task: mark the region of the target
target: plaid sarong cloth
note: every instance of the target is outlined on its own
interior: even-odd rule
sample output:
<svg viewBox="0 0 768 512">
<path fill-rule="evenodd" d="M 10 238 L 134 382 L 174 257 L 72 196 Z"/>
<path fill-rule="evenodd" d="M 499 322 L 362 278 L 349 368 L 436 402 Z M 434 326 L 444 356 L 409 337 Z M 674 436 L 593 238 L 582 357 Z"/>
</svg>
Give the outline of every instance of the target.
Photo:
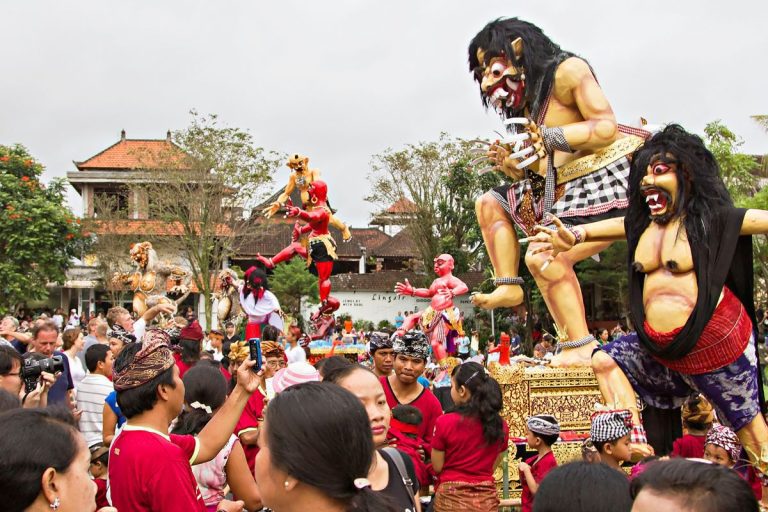
<svg viewBox="0 0 768 512">
<path fill-rule="evenodd" d="M 434 497 L 434 512 L 498 512 L 500 502 L 498 498 L 495 482 L 489 480 L 484 482 L 440 482 Z"/>
<path fill-rule="evenodd" d="M 558 186 L 554 202 L 549 213 L 561 218 L 566 225 L 577 225 L 598 220 L 594 217 L 606 217 L 622 215 L 618 210 L 626 209 L 628 205 L 628 182 L 630 163 L 628 156 L 623 156 L 601 168 Z M 533 226 L 537 223 L 547 224 L 551 222 L 544 216 L 544 195 L 533 204 L 533 215 L 523 213 L 520 207 L 525 203 L 531 204 L 532 198 L 532 190 L 528 180 L 522 180 L 511 184 L 495 188 L 490 192 L 512 219 L 527 235 L 533 235 Z M 605 215 L 614 212 L 616 215 Z"/>
</svg>

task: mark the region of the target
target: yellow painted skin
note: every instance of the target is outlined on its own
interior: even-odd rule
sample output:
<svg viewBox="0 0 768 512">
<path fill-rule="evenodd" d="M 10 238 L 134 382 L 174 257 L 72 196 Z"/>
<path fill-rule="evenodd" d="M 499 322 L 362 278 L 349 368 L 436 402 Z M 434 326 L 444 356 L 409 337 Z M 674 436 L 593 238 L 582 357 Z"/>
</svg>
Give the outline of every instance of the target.
<svg viewBox="0 0 768 512">
<path fill-rule="evenodd" d="M 544 122 L 547 127 L 560 127 L 573 153 L 555 151 L 552 157 L 556 168 L 605 147 L 621 138 L 613 111 L 586 62 L 575 56 L 562 62 L 555 72 L 553 90 Z M 574 264 L 605 249 L 610 244 L 602 242 L 582 244 L 548 264 L 548 253 L 535 251 L 538 247 L 534 241 L 529 247 L 525 260 L 556 324 L 567 332 L 569 339 L 578 339 L 589 335 L 580 287 L 573 269 Z M 477 199 L 476 212 L 487 250 L 497 277 L 518 277 L 520 246 L 513 222 L 489 192 Z M 487 309 L 518 306 L 523 300 L 523 292 L 518 285 L 500 285 L 490 294 L 475 294 L 472 300 L 475 305 Z M 484 67 L 481 87 L 485 93 L 495 84 L 509 76 L 519 76 L 522 72 L 502 57 L 495 57 Z M 488 156 L 506 176 L 519 181 L 523 176 L 523 171 L 515 168 L 522 160 L 510 158 L 510 147 L 494 143 L 490 148 Z M 596 342 L 577 349 L 564 350 L 552 360 L 554 366 L 589 365 L 591 353 Z M 535 149 L 542 157 L 528 168 L 542 175 L 546 172 L 548 156 L 544 154 L 538 134 L 538 127 L 532 124 L 528 128 L 532 134 Z M 521 56 L 523 42 L 519 39 L 512 43 L 516 53 Z M 494 74 L 493 65 L 500 61 L 508 67 L 501 73 L 497 65 Z M 484 63 L 484 53 L 479 49 L 478 58 Z"/>
</svg>

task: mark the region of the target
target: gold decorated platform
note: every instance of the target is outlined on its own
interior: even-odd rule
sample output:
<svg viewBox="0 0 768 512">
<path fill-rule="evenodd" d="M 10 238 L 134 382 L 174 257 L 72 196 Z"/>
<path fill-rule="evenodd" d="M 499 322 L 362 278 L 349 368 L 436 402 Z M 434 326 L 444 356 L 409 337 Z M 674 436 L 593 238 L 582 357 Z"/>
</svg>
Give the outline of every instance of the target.
<svg viewBox="0 0 768 512">
<path fill-rule="evenodd" d="M 590 427 L 590 417 L 596 403 L 603 401 L 591 367 L 561 368 L 537 367 L 528 367 L 521 365 L 501 366 L 493 362 L 488 370 L 501 386 L 503 403 L 502 416 L 509 424 L 510 438 L 524 438 L 526 434 L 526 420 L 529 416 L 537 414 L 552 414 L 558 419 L 562 431 L 588 432 Z M 497 470 L 495 475 L 501 498 L 520 498 L 520 491 L 518 465 L 522 460 L 515 457 L 517 452 L 515 444 L 510 442 L 509 453 Z M 551 446 L 558 463 L 562 464 L 581 457 L 581 442 L 558 442 Z"/>
</svg>

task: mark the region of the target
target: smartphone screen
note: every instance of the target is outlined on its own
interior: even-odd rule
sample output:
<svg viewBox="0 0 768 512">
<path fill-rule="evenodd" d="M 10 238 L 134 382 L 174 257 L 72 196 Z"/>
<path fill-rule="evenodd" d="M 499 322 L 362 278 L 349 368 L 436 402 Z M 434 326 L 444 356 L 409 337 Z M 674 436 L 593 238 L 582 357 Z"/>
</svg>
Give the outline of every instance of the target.
<svg viewBox="0 0 768 512">
<path fill-rule="evenodd" d="M 259 338 L 251 338 L 248 340 L 249 354 L 249 358 L 257 363 L 252 367 L 252 371 L 259 372 L 262 368 L 262 353 Z"/>
</svg>

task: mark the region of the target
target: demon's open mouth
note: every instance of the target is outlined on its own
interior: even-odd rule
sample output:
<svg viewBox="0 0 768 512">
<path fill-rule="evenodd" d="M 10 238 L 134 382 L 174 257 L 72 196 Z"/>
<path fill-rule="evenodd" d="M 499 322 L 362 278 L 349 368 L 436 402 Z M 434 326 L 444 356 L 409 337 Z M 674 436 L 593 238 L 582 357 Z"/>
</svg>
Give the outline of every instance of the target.
<svg viewBox="0 0 768 512">
<path fill-rule="evenodd" d="M 524 81 L 513 79 L 512 77 L 506 76 L 500 80 L 489 89 L 487 95 L 491 104 L 497 109 L 502 109 L 506 108 L 517 109 L 522 105 L 524 93 Z"/>
<path fill-rule="evenodd" d="M 666 217 L 671 213 L 669 210 L 669 206 L 672 202 L 672 197 L 666 190 L 656 187 L 641 187 L 641 194 L 645 197 L 645 201 L 649 208 L 652 217 Z"/>
</svg>

